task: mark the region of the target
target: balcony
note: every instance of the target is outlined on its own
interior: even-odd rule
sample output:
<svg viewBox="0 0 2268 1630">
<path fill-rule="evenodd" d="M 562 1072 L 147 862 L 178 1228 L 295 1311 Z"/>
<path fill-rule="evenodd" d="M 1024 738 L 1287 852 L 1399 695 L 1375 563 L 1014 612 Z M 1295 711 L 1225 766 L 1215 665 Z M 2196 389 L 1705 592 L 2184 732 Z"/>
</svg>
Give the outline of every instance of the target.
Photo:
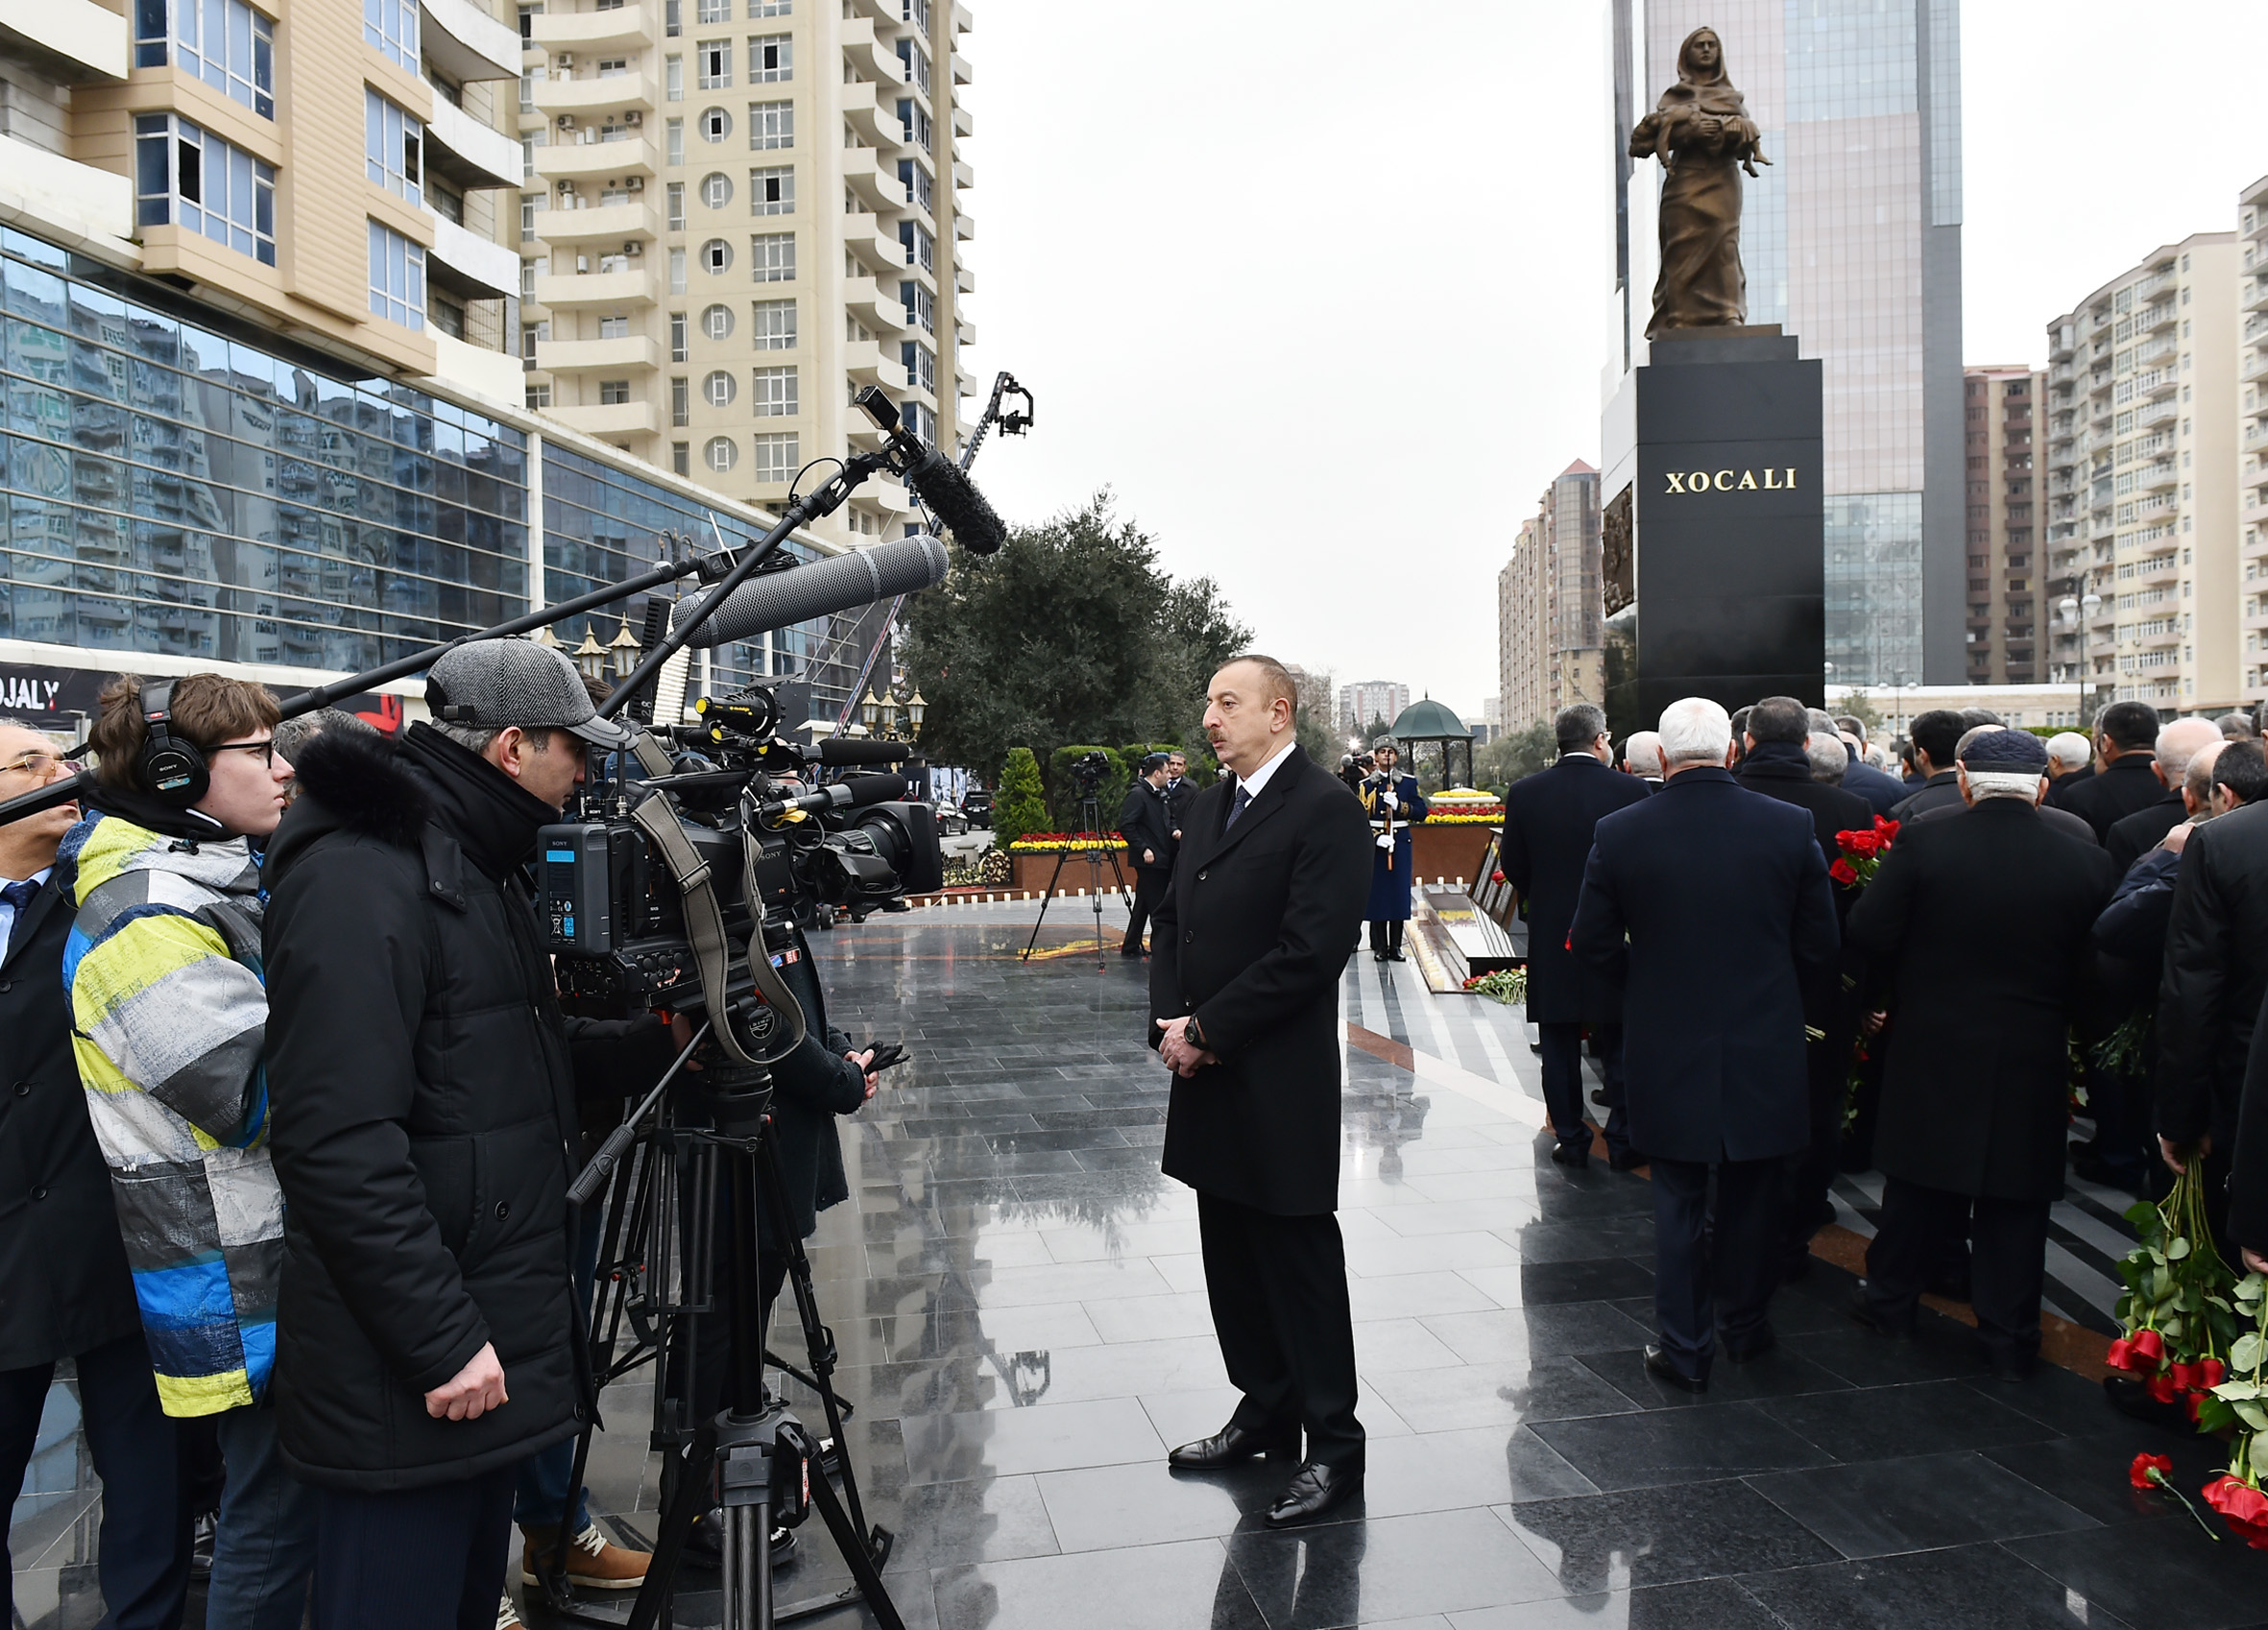
<svg viewBox="0 0 2268 1630">
<path fill-rule="evenodd" d="M 884 87 L 901 84 L 904 67 L 891 45 L 885 45 L 878 39 L 872 18 L 845 19 L 840 26 L 839 36 L 844 57 L 861 78 Z"/>
<path fill-rule="evenodd" d="M 2263 272 L 2240 285 L 2241 309 L 2252 311 L 2268 310 L 2268 270 Z"/>
<path fill-rule="evenodd" d="M 973 65 L 957 52 L 950 53 L 949 60 L 952 84 L 955 86 L 964 86 L 973 84 Z"/>
<path fill-rule="evenodd" d="M 612 10 L 571 12 L 538 12 L 531 19 L 531 42 L 534 47 L 547 51 L 567 50 L 570 52 L 642 51 L 659 33 L 651 10 L 643 4 L 627 4 Z"/>
<path fill-rule="evenodd" d="M 2175 465 L 2169 460 L 2154 464 L 2135 473 L 2136 490 L 2143 491 L 2159 491 L 2169 490 L 2177 485 L 2179 477 Z"/>
<path fill-rule="evenodd" d="M 2169 553 L 2137 563 L 2130 581 L 2136 585 L 2169 583 L 2175 582 L 2178 573 L 2176 555 Z"/>
<path fill-rule="evenodd" d="M 2135 412 L 2136 428 L 2148 428 L 2169 423 L 2178 416 L 2178 402 L 2173 396 L 2169 395 L 2139 406 Z"/>
<path fill-rule="evenodd" d="M 2180 644 L 2182 635 L 2178 629 L 2167 629 L 2135 635 L 2135 642 L 2139 647 L 2147 649 L 2160 648 Z"/>
<path fill-rule="evenodd" d="M 856 215 L 843 218 L 844 250 L 879 274 L 893 276 L 906 264 L 906 252 L 895 234 L 883 222 L 871 215 Z"/>
<path fill-rule="evenodd" d="M 438 94 L 433 97 L 432 113 L 425 126 L 424 160 L 429 171 L 464 190 L 520 187 L 525 161 L 517 140 L 483 124 L 460 107 Z"/>
<path fill-rule="evenodd" d="M 904 129 L 895 112 L 894 99 L 887 95 L 887 88 L 860 82 L 841 86 L 844 119 L 862 142 L 875 149 L 891 150 L 903 144 Z"/>
<path fill-rule="evenodd" d="M 2268 377 L 2268 348 L 2256 350 L 2242 361 L 2240 378 L 2243 382 L 2253 382 Z"/>
<path fill-rule="evenodd" d="M 562 407 L 556 406 L 543 410 L 547 415 L 571 428 L 594 437 L 603 438 L 630 434 L 658 434 L 660 429 L 660 413 L 651 401 L 632 401 L 621 403 Z"/>
<path fill-rule="evenodd" d="M 559 373 L 607 371 L 616 374 L 650 372 L 661 367 L 661 352 L 656 341 L 644 336 L 629 336 L 595 340 L 539 340 L 535 366 L 540 370 Z"/>
<path fill-rule="evenodd" d="M 955 263 L 953 282 L 955 290 L 962 294 L 974 294 L 977 285 L 973 271 L 964 264 Z"/>
<path fill-rule="evenodd" d="M 896 358 L 894 346 L 891 355 L 885 360 L 881 345 L 876 342 L 846 342 L 841 352 L 843 370 L 853 385 L 874 385 L 892 390 L 903 389 L 905 371 Z"/>
<path fill-rule="evenodd" d="M 974 188 L 976 184 L 973 166 L 955 157 L 951 165 L 952 185 L 956 189 Z"/>
<path fill-rule="evenodd" d="M 2133 360 L 2135 366 L 2138 368 L 2153 367 L 2171 360 L 2174 356 L 2177 348 L 2175 341 L 2165 337 L 2135 348 Z"/>
<path fill-rule="evenodd" d="M 957 242 L 972 241 L 976 235 L 975 217 L 965 210 L 955 210 L 953 223 L 953 237 Z"/>
<path fill-rule="evenodd" d="M 2268 419 L 2259 419 L 2248 424 L 2243 433 L 2241 445 L 2244 451 L 2253 451 L 2268 446 Z"/>
<path fill-rule="evenodd" d="M 537 147 L 534 151 L 537 173 L 549 180 L 570 179 L 599 180 L 624 179 L 634 176 L 649 179 L 660 173 L 659 155 L 653 143 L 642 137 L 602 142 L 596 139 L 596 131 L 586 132 L 592 139 Z"/>
<path fill-rule="evenodd" d="M 653 277 L 641 267 L 633 270 L 577 275 L 548 275 L 535 277 L 534 302 L 557 309 L 596 308 L 619 309 L 652 305 L 656 299 Z"/>
<path fill-rule="evenodd" d="M 91 0 L 29 0 L 0 8 L 0 32 L 5 34 L 11 54 L 30 59 L 36 72 L 68 84 L 98 84 L 126 79 L 130 62 L 129 32 L 125 18 L 117 12 Z"/>
<path fill-rule="evenodd" d="M 470 0 L 421 0 L 422 52 L 447 79 L 459 83 L 519 79 L 521 70 L 522 43 L 516 29 L 497 21 Z"/>
<path fill-rule="evenodd" d="M 537 109 L 553 118 L 562 113 L 577 115 L 580 121 L 595 123 L 598 115 L 618 110 L 640 115 L 650 113 L 656 106 L 655 89 L 651 77 L 641 72 L 600 74 L 594 71 L 567 76 L 556 73 L 533 82 L 532 100 Z M 625 119 L 623 123 L 643 122 Z"/>
<path fill-rule="evenodd" d="M 2178 308 L 2175 302 L 2167 301 L 2140 313 L 2135 317 L 2134 327 L 2136 334 L 2161 331 L 2171 328 L 2178 320 Z"/>
<path fill-rule="evenodd" d="M 956 40 L 959 36 L 972 32 L 974 27 L 973 18 L 966 7 L 953 0 L 951 12 L 951 31 Z"/>
<path fill-rule="evenodd" d="M 957 104 L 953 108 L 952 116 L 953 132 L 955 137 L 965 139 L 973 138 L 974 125 L 973 116 L 965 107 Z"/>
<path fill-rule="evenodd" d="M 882 336 L 892 336 L 907 330 L 908 324 L 894 280 L 861 276 L 845 280 L 845 306 L 863 325 Z"/>
<path fill-rule="evenodd" d="M 841 154 L 845 184 L 871 212 L 887 213 L 897 210 L 903 204 L 904 190 L 895 174 L 894 166 L 873 148 L 844 149 Z"/>
<path fill-rule="evenodd" d="M 546 243 L 563 244 L 621 242 L 656 239 L 660 231 L 660 214 L 654 204 L 639 200 L 615 204 L 566 206 L 572 201 L 554 198 L 552 208 L 537 212 L 535 219 L 537 234 Z"/>
<path fill-rule="evenodd" d="M 435 285 L 463 299 L 498 300 L 518 295 L 521 264 L 516 252 L 444 217 L 433 218 L 434 239 L 428 258 L 428 276 Z"/>
</svg>

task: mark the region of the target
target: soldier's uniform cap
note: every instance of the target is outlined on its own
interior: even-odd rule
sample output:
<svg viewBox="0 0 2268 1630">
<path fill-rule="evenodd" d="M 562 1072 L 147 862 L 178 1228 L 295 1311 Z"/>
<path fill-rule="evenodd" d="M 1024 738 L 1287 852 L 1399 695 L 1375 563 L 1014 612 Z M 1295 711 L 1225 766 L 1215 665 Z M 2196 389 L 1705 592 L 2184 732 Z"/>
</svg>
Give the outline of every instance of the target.
<svg viewBox="0 0 2268 1630">
<path fill-rule="evenodd" d="M 601 748 L 626 749 L 637 739 L 635 730 L 617 721 L 598 717 L 578 669 L 560 652 L 526 639 L 506 637 L 473 641 L 446 652 L 427 672 L 426 700 L 435 719 L 481 730 L 559 728 Z"/>
</svg>

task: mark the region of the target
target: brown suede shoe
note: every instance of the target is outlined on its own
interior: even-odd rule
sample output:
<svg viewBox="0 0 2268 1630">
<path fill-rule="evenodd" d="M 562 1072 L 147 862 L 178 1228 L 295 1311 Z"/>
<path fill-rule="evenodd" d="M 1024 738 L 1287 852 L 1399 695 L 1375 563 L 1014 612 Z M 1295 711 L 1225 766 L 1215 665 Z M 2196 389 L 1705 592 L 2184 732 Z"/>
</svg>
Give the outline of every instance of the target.
<svg viewBox="0 0 2268 1630">
<path fill-rule="evenodd" d="M 636 1590 L 643 1582 L 651 1561 L 650 1553 L 611 1543 L 593 1522 L 568 1542 L 565 1566 L 568 1583 L 580 1588 L 609 1591 Z M 539 1563 L 548 1564 L 557 1543 L 557 1527 L 528 1527 L 521 1529 L 525 1538 L 522 1565 L 522 1583 L 539 1584 Z"/>
</svg>

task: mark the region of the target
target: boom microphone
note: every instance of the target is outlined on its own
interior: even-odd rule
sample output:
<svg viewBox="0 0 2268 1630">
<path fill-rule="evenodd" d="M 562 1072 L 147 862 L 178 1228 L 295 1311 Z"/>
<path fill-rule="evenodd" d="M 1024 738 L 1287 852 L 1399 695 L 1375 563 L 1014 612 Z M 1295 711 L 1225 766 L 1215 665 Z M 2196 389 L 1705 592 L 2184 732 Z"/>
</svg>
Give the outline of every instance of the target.
<svg viewBox="0 0 2268 1630">
<path fill-rule="evenodd" d="M 825 615 L 862 607 L 877 600 L 931 587 L 945 580 L 949 558 L 945 545 L 933 537 L 924 535 L 888 541 L 781 571 L 758 576 L 736 589 L 710 615 L 713 589 L 681 603 L 671 622 L 676 630 L 697 623 L 687 643 L 695 647 L 714 647 Z"/>
<path fill-rule="evenodd" d="M 836 766 L 865 764 L 896 764 L 917 755 L 921 750 L 912 743 L 841 737 L 822 738 L 817 744 L 818 762 L 823 766 Z"/>
<path fill-rule="evenodd" d="M 908 783 L 903 776 L 875 774 L 852 777 L 799 799 L 761 805 L 759 812 L 765 820 L 771 820 L 791 809 L 811 812 L 846 807 L 859 808 L 904 800 L 908 790 Z"/>
<path fill-rule="evenodd" d="M 1001 519 L 961 467 L 932 445 L 922 459 L 905 473 L 905 481 L 946 527 L 955 542 L 975 555 L 990 555 L 1001 548 L 1007 535 Z"/>
</svg>

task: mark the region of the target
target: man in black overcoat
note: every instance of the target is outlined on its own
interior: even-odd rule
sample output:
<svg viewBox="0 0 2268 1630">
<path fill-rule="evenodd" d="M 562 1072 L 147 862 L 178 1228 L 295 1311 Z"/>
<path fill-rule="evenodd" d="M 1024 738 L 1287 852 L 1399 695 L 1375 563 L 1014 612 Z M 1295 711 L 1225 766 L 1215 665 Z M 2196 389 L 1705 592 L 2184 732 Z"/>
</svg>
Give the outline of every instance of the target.
<svg viewBox="0 0 2268 1630">
<path fill-rule="evenodd" d="M 2184 779 L 2191 760 L 2202 753 L 2218 749 L 2227 739 L 2216 723 L 2208 719 L 2188 718 L 2171 721 L 2157 733 L 2150 771 L 2162 790 L 2159 798 L 2115 822 L 2102 840 L 2115 869 L 2122 876 L 2135 860 L 2156 847 L 2174 827 L 2190 818 L 2184 797 Z"/>
<path fill-rule="evenodd" d="M 1298 1449 L 1303 1428 L 1306 1457 L 1266 1518 L 1275 1527 L 1313 1520 L 1359 1490 L 1365 1462 L 1342 1241 L 1336 1219 L 1340 1119 L 1339 982 L 1363 910 L 1371 875 L 1370 827 L 1355 795 L 1295 744 L 1293 682 L 1272 658 L 1236 658 L 1213 676 L 1205 726 L 1227 776 L 1192 804 L 1170 890 L 1156 915 L 1150 979 L 1150 1041 L 1173 1073 L 1162 1169 L 1196 1190 L 1204 1271 L 1225 1369 L 1243 1396 L 1221 1433 L 1172 1450 L 1174 1468 L 1207 1471 Z"/>
<path fill-rule="evenodd" d="M 1632 1150 L 1651 1162 L 1655 1202 L 1656 1308 L 1662 1341 L 1647 1349 L 1646 1368 L 1659 1379 L 1692 1392 L 1705 1389 L 1721 1330 L 1727 1355 L 1738 1363 L 1775 1345 L 1767 1315 L 1780 1269 L 1778 1220 L 1783 1162 L 1808 1146 L 1804 991 L 1832 973 L 1840 941 L 1826 869 L 1806 812 L 1741 789 L 1726 768 L 1733 751 L 1730 721 L 1717 703 L 1692 697 L 1674 704 L 1661 716 L 1666 782 L 1660 794 L 1599 820 L 1571 933 L 1574 952 L 1623 989 L 1626 1095 Z M 1717 1187 L 1711 1229 L 1711 1174 Z"/>
<path fill-rule="evenodd" d="M 2087 820 L 2100 840 L 2107 843 L 2111 828 L 2121 819 L 2161 800 L 2166 789 L 2154 772 L 2155 744 L 2159 726 L 2156 709 L 2146 702 L 2116 702 L 2101 710 L 2095 721 L 2095 741 L 2099 770 L 2073 786 L 2068 779 L 2058 786 L 2057 805 Z"/>
<path fill-rule="evenodd" d="M 1959 803 L 1955 759 L 1958 743 L 1968 728 L 1958 710 L 1939 708 L 1918 714 L 1909 728 L 1909 750 L 1916 769 L 1925 779 L 1892 808 L 1890 818 L 1902 823 L 1929 809 Z"/>
<path fill-rule="evenodd" d="M 1590 1026 L 1602 1064 L 1609 1113 L 1604 1130 L 1611 1164 L 1619 1171 L 1631 1166 L 1622 1083 L 1622 1017 L 1618 992 L 1598 973 L 1580 963 L 1565 946 L 1598 819 L 1650 796 L 1644 780 L 1610 771 L 1611 743 L 1604 710 L 1587 703 L 1561 708 L 1553 721 L 1560 756 L 1552 768 L 1515 782 L 1507 790 L 1498 865 L 1517 895 L 1530 930 L 1526 1016 L 1540 1028 L 1545 1102 L 1555 1135 L 1554 1162 L 1579 1168 L 1588 1165 L 1590 1130 L 1583 1117 L 1581 1033 Z"/>
<path fill-rule="evenodd" d="M 133 1630 L 180 1625 L 191 1564 L 189 1513 L 178 1489 L 176 1425 L 161 1410 L 117 1221 L 108 1168 L 92 1129 L 71 1044 L 72 1011 L 60 966 L 75 914 L 68 868 L 57 869 L 57 846 L 80 814 L 68 804 L 0 827 L 0 1482 L 13 1498 L 21 1490 L 58 1360 L 75 1358 L 81 1417 L 93 1465 L 104 1485 L 99 1572 L 107 1623 Z M 0 800 L 27 794 L 69 772 L 45 735 L 12 721 L 0 723 Z M 0 1584 L 0 1608 L 12 1601 L 11 1587 Z"/>
<path fill-rule="evenodd" d="M 1144 954 L 1144 927 L 1153 915 L 1169 882 L 1177 847 L 1174 823 L 1166 790 L 1168 758 L 1154 753 L 1145 758 L 1122 806 L 1118 829 L 1126 840 L 1137 879 L 1134 901 L 1121 951 L 1122 957 L 1137 958 Z"/>
<path fill-rule="evenodd" d="M 1972 1298 L 1981 1344 L 1995 1378 L 2017 1381 L 2029 1373 L 2039 1344 L 2039 1301 L 2050 1203 L 2063 1193 L 2068 1079 L 2067 1030 L 2087 1005 L 2092 960 L 2091 930 L 2116 881 L 2106 853 L 2047 828 L 2034 807 L 2047 785 L 2045 746 L 2028 732 L 2002 729 L 1972 739 L 1959 769 L 1968 816 L 1907 827 L 1850 914 L 1849 934 L 1868 959 L 1870 991 L 1888 1012 L 1885 1072 L 1873 1160 L 1887 1178 L 1879 1224 L 1853 1311 L 1863 1325 L 1887 1334 L 1910 1331 L 1923 1286 L 1966 1221 L 1970 1229 Z"/>
</svg>

